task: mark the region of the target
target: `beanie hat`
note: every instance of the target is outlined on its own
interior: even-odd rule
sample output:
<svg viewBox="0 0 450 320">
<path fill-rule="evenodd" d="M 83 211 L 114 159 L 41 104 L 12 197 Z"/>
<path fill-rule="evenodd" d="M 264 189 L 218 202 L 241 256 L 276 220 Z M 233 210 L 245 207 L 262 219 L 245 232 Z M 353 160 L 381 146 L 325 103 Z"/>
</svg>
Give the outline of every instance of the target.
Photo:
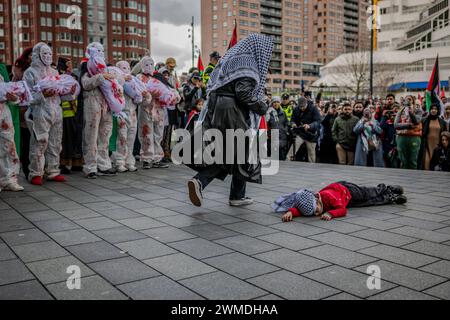
<svg viewBox="0 0 450 320">
<path fill-rule="evenodd" d="M 277 96 L 276 96 L 272 98 L 272 103 L 276 103 L 275 102 L 281 103 L 281 98 Z"/>
<path fill-rule="evenodd" d="M 313 216 L 316 210 L 317 206 L 317 201 L 314 193 L 310 190 L 306 189 L 302 189 L 295 193 L 290 194 L 279 197 L 272 205 L 273 210 L 278 213 L 283 213 L 287 211 L 292 208 L 298 209 L 303 216 Z"/>
</svg>

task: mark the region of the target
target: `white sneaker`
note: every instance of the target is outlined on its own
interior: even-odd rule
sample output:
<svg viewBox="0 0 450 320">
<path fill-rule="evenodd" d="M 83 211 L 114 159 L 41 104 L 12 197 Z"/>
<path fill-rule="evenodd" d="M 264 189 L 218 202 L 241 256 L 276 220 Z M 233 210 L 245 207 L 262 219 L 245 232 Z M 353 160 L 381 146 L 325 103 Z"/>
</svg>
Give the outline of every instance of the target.
<svg viewBox="0 0 450 320">
<path fill-rule="evenodd" d="M 2 190 L 16 192 L 24 191 L 24 187 L 20 186 L 18 183 L 14 182 L 9 184 Z"/>
<path fill-rule="evenodd" d="M 254 200 L 250 198 L 242 198 L 244 199 L 236 200 L 231 200 L 229 201 L 229 205 L 234 207 L 238 207 L 252 205 L 254 202 Z"/>
<path fill-rule="evenodd" d="M 138 171 L 137 167 L 133 166 L 129 166 L 128 168 L 129 172 L 134 172 Z"/>
<path fill-rule="evenodd" d="M 121 165 L 122 166 L 118 166 L 117 169 L 118 172 L 121 173 L 127 172 L 128 170 L 125 166 Z"/>
</svg>

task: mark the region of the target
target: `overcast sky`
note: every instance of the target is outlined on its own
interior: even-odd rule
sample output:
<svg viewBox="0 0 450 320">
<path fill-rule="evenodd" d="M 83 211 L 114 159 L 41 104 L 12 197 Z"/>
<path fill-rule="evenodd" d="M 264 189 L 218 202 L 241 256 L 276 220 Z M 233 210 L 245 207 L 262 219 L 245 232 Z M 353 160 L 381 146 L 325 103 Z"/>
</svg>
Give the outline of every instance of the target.
<svg viewBox="0 0 450 320">
<path fill-rule="evenodd" d="M 195 18 L 195 43 L 201 48 L 200 17 L 200 0 L 151 0 L 151 47 L 152 55 L 156 62 L 165 61 L 167 57 L 171 56 L 176 59 L 178 65 L 177 70 L 178 74 L 189 69 L 192 65 L 191 55 L 191 39 L 188 38 L 188 31 L 193 15 Z M 206 57 L 202 57 L 204 61 Z"/>
</svg>

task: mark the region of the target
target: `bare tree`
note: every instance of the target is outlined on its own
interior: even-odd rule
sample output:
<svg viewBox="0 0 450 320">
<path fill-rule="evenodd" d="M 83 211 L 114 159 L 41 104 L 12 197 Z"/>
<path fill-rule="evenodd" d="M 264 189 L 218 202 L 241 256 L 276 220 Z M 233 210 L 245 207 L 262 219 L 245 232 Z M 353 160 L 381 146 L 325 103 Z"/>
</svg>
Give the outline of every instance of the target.
<svg viewBox="0 0 450 320">
<path fill-rule="evenodd" d="M 340 79 L 337 80 L 340 82 L 335 84 L 336 86 L 345 88 L 345 90 L 353 95 L 357 98 L 359 98 L 368 90 L 369 84 L 370 71 L 369 58 L 369 53 L 366 51 L 356 51 L 351 53 L 345 54 L 342 58 L 342 62 L 337 66 L 335 68 L 336 73 L 339 75 Z M 346 77 L 343 79 L 340 77 Z"/>
</svg>

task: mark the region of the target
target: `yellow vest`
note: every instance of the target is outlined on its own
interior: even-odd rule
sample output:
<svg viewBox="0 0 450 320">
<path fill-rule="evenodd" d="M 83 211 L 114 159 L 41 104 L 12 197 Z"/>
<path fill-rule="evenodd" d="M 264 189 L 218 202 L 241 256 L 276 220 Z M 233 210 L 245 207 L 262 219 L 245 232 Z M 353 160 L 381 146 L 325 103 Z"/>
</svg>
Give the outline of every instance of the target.
<svg viewBox="0 0 450 320">
<path fill-rule="evenodd" d="M 66 118 L 75 117 L 77 106 L 77 100 L 72 100 L 74 101 L 66 101 L 61 103 L 61 107 L 63 111 L 63 118 Z"/>
</svg>

